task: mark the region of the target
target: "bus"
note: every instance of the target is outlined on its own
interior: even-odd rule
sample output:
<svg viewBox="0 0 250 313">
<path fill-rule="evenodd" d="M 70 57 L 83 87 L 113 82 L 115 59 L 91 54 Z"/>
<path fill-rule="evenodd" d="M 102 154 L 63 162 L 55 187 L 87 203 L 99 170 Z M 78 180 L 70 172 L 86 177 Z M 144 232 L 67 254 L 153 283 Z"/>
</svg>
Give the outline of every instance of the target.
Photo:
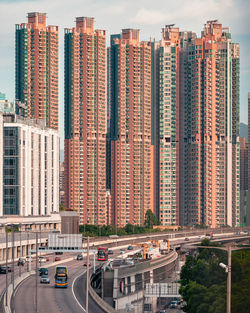
<svg viewBox="0 0 250 313">
<path fill-rule="evenodd" d="M 67 288 L 68 286 L 68 270 L 67 266 L 56 266 L 55 269 L 55 288 Z"/>
<path fill-rule="evenodd" d="M 108 248 L 106 247 L 98 247 L 97 252 L 97 261 L 104 261 L 108 260 Z"/>
</svg>

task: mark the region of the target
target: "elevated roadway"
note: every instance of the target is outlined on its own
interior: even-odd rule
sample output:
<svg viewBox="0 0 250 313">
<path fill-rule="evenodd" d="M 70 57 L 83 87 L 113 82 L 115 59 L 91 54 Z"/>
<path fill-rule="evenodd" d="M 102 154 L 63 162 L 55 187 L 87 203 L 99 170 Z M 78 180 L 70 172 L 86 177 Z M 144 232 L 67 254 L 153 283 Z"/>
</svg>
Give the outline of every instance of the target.
<svg viewBox="0 0 250 313">
<path fill-rule="evenodd" d="M 46 313 L 50 312 L 57 313 L 76 313 L 85 312 L 86 284 L 86 269 L 82 266 L 86 259 L 83 261 L 72 260 L 64 264 L 68 266 L 69 270 L 69 287 L 66 289 L 54 289 L 54 267 L 49 269 L 49 274 L 51 282 L 50 285 L 41 285 L 39 277 L 38 294 L 38 313 Z M 36 312 L 34 299 L 35 297 L 35 277 L 33 276 L 22 282 L 16 290 L 12 302 L 13 313 L 32 313 Z M 200 241 L 199 235 L 201 234 L 185 232 L 182 237 L 176 238 L 171 234 L 166 235 L 162 234 L 161 235 L 157 234 L 158 239 L 164 239 L 167 237 L 171 240 L 171 245 L 176 246 L 182 244 Z M 230 230 L 227 234 L 219 233 L 214 235 L 217 240 L 249 239 L 250 235 L 246 234 L 234 235 L 236 234 Z M 103 313 L 104 311 L 95 303 L 93 299 L 89 296 L 89 313 Z M 124 240 L 120 240 L 115 250 L 119 251 L 119 247 L 125 244 Z M 138 235 L 133 241 L 132 238 L 128 238 L 130 244 L 135 241 L 140 240 Z M 148 238 L 144 235 L 142 241 L 146 241 L 153 238 Z M 116 251 L 112 258 L 116 257 L 120 254 Z M 5 278 L 5 275 L 0 275 L 0 285 L 2 277 Z M 49 265 L 44 263 L 43 267 L 47 267 Z M 71 255 L 76 256 L 77 252 Z M 189 238 L 188 242 L 185 238 Z M 67 257 L 65 253 L 64 257 Z M 202 233 L 204 236 L 204 231 Z"/>
</svg>

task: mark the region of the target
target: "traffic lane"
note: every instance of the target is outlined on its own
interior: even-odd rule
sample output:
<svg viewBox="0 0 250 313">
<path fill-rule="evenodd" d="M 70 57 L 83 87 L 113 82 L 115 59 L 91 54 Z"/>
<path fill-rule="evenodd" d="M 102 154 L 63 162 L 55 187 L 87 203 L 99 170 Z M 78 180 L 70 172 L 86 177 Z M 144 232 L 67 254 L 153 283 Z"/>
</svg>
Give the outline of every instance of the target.
<svg viewBox="0 0 250 313">
<path fill-rule="evenodd" d="M 27 271 L 27 268 L 24 266 L 14 266 L 14 279 L 15 279 Z M 6 274 L 0 274 L 0 295 L 5 291 L 6 283 Z M 8 282 L 8 286 L 11 283 L 12 279 L 12 272 L 8 272 L 7 276 Z M 12 264 L 8 263 L 8 266 L 11 266 L 12 268 Z M 5 266 L 4 264 L 3 266 Z"/>
<path fill-rule="evenodd" d="M 80 303 L 85 309 L 86 289 L 86 281 L 84 277 L 77 279 L 77 277 L 82 275 L 86 268 L 83 266 L 86 261 L 86 257 L 84 257 L 83 261 L 76 261 L 76 254 L 74 260 L 66 263 L 69 269 L 69 287 L 66 289 L 54 288 L 54 268 L 49 268 L 50 284 L 40 284 L 40 277 L 38 277 L 38 303 L 39 313 L 55 312 L 72 313 L 74 312 L 79 313 L 84 310 L 80 307 L 75 298 L 75 296 Z M 35 312 L 35 289 L 36 277 L 32 276 L 23 282 L 17 290 L 13 302 L 16 313 L 31 313 Z M 89 295 L 89 312 L 98 313 L 104 313 Z M 76 277 L 76 279 L 74 286 L 74 295 L 72 292 L 72 283 Z M 118 251 L 114 253 L 113 257 L 117 257 L 119 255 Z M 91 266 L 93 264 L 93 255 L 90 259 Z M 103 263 L 96 261 L 97 266 Z M 45 263 L 42 267 L 46 267 Z"/>
<path fill-rule="evenodd" d="M 46 313 L 51 312 L 55 313 L 59 312 L 68 313 L 78 313 L 83 312 L 82 308 L 78 304 L 72 292 L 72 284 L 75 278 L 82 274 L 86 271 L 86 267 L 84 267 L 84 263 L 86 263 L 86 258 L 82 261 L 78 261 L 75 259 L 64 264 L 68 266 L 69 272 L 69 287 L 64 289 L 58 288 L 54 288 L 54 267 L 48 268 L 48 271 L 50 279 L 50 284 L 40 284 L 40 276 L 38 276 L 38 303 L 39 313 Z M 14 307 L 16 313 L 35 313 L 35 296 L 36 276 L 34 275 L 27 279 L 17 288 L 13 302 Z M 86 286 L 80 285 L 78 288 L 86 290 Z M 97 265 L 100 262 L 96 262 Z M 46 264 L 43 265 L 46 267 Z M 86 292 L 85 295 L 86 298 Z"/>
<path fill-rule="evenodd" d="M 74 289 L 74 293 L 81 306 L 85 309 L 86 307 L 86 273 L 84 273 L 84 274 L 78 277 L 75 282 L 73 287 Z M 92 298 L 89 293 L 89 295 L 88 299 L 89 299 L 88 303 L 88 307 L 89 313 L 102 313 L 106 312 L 102 310 Z M 84 310 L 80 311 L 83 312 L 83 311 Z"/>
<path fill-rule="evenodd" d="M 39 313 L 55 312 L 66 313 L 81 313 L 83 312 L 75 300 L 72 291 L 72 284 L 75 278 L 76 277 L 83 273 L 84 269 L 80 264 L 75 261 L 67 264 L 69 271 L 69 288 L 54 288 L 54 273 L 53 269 L 49 269 L 50 278 L 51 282 L 50 285 L 40 284 L 39 293 L 39 298 L 47 300 L 38 302 Z"/>
<path fill-rule="evenodd" d="M 15 259 L 14 264 L 14 277 L 15 279 L 24 273 L 28 271 L 27 268 L 29 262 L 28 261 L 22 266 L 17 266 L 17 262 Z M 56 256 L 54 253 L 50 253 L 42 256 L 47 257 L 48 257 L 50 261 L 42 262 L 38 262 L 38 268 L 41 267 L 45 267 L 50 266 L 54 261 Z M 0 274 L 0 293 L 1 295 L 4 291 L 6 286 L 6 274 Z M 76 253 L 68 253 L 64 255 L 60 255 L 61 259 L 63 260 L 69 258 L 76 257 Z M 35 270 L 36 266 L 36 257 L 32 254 L 31 270 Z M 8 284 L 10 284 L 12 280 L 12 272 L 8 272 Z M 9 260 L 8 265 L 12 267 L 12 260 Z M 5 264 L 1 265 L 5 267 Z"/>
<path fill-rule="evenodd" d="M 80 266 L 79 262 L 75 261 L 68 262 L 69 274 L 69 287 L 64 289 L 56 288 L 54 286 L 54 268 L 49 268 L 50 284 L 40 284 L 40 276 L 38 276 L 38 307 L 39 313 L 46 313 L 51 312 L 56 313 L 58 312 L 69 313 L 73 312 L 78 313 L 82 313 L 82 311 L 78 304 L 75 301 L 71 288 L 74 278 L 78 276 L 83 273 L 85 267 Z M 16 291 L 15 296 L 13 301 L 14 307 L 16 313 L 35 313 L 35 293 L 36 277 L 37 276 L 33 275 L 22 283 Z"/>
</svg>

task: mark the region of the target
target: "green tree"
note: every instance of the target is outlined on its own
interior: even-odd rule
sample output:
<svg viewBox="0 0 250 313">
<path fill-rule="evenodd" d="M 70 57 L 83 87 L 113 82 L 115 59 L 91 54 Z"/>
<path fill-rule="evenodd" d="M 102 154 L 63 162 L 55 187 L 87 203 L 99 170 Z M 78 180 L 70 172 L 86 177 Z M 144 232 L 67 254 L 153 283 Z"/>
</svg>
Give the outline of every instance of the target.
<svg viewBox="0 0 250 313">
<path fill-rule="evenodd" d="M 187 256 L 185 264 L 182 268 L 181 273 L 181 285 L 180 292 L 187 304 L 184 311 L 188 313 L 226 313 L 226 305 L 227 275 L 224 270 L 219 267 L 220 262 L 227 264 L 227 255 L 225 251 L 214 249 L 207 249 L 199 249 L 200 253 L 197 257 Z M 243 250 L 245 251 L 232 252 L 232 313 L 243 312 L 248 312 L 250 305 L 250 251 Z M 212 246 L 212 242 L 204 241 L 202 245 L 208 245 Z"/>
<path fill-rule="evenodd" d="M 146 212 L 145 217 L 145 221 L 144 223 L 145 227 L 152 228 L 153 228 L 153 225 L 159 225 L 158 221 L 153 212 L 149 209 Z"/>
<path fill-rule="evenodd" d="M 66 210 L 65 206 L 61 203 L 59 205 L 59 211 L 65 211 Z"/>
</svg>

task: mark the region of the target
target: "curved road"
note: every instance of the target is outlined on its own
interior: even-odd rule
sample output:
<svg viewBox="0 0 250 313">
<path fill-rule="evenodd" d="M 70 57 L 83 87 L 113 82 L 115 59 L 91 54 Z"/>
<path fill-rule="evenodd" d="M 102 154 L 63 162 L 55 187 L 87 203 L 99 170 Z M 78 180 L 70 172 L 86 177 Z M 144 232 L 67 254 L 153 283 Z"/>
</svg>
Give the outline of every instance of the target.
<svg viewBox="0 0 250 313">
<path fill-rule="evenodd" d="M 50 284 L 40 284 L 40 276 L 38 283 L 38 313 L 85 313 L 86 285 L 86 268 L 82 265 L 87 261 L 78 261 L 74 260 L 66 263 L 69 270 L 69 287 L 64 289 L 62 288 L 54 288 L 54 267 L 49 269 Z M 11 304 L 13 312 L 18 313 L 32 313 L 36 312 L 35 305 L 35 276 L 31 276 L 20 284 L 16 290 Z M 104 312 L 89 295 L 89 313 L 104 313 Z M 43 266 L 46 267 L 45 263 Z M 91 262 L 92 264 L 92 257 Z"/>
</svg>

